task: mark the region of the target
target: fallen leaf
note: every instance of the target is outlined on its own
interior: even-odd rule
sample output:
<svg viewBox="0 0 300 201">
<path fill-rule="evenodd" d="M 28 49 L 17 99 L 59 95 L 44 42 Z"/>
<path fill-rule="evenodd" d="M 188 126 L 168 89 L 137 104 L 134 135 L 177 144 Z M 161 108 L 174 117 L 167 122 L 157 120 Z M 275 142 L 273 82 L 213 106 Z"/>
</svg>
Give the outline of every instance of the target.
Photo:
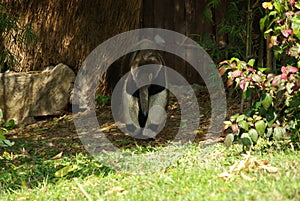
<svg viewBox="0 0 300 201">
<path fill-rule="evenodd" d="M 250 177 L 246 175 L 242 172 L 241 174 L 242 178 L 248 181 L 252 181 L 256 179 L 251 177 Z"/>
<path fill-rule="evenodd" d="M 116 127 L 117 125 L 115 122 L 114 124 L 101 128 L 99 131 L 103 132 L 104 131 L 108 131 L 112 128 Z"/>
<path fill-rule="evenodd" d="M 60 153 L 50 159 L 60 159 L 62 156 L 63 152 L 60 152 Z"/>
<path fill-rule="evenodd" d="M 127 192 L 125 189 L 119 186 L 114 186 L 116 187 L 113 187 L 105 192 L 104 195 L 108 195 L 114 193 L 116 193 L 118 196 L 126 194 Z"/>
<path fill-rule="evenodd" d="M 233 176 L 234 175 L 240 175 L 246 180 L 251 181 L 255 179 L 245 175 L 243 171 L 259 170 L 263 169 L 270 173 L 274 173 L 278 171 L 278 168 L 274 167 L 268 165 L 268 161 L 264 159 L 258 161 L 256 157 L 250 157 L 249 151 L 247 155 L 244 155 L 245 159 L 237 162 L 231 166 L 230 166 L 229 170 L 219 174 L 219 177 L 224 178 L 229 178 Z"/>
<path fill-rule="evenodd" d="M 278 168 L 270 166 L 264 165 L 258 167 L 260 167 L 260 168 L 265 170 L 270 173 L 276 173 L 278 170 Z"/>
<path fill-rule="evenodd" d="M 219 173 L 219 177 L 224 178 L 229 178 L 233 176 L 233 174 L 231 174 L 226 171 L 224 172 L 220 174 Z"/>
<path fill-rule="evenodd" d="M 62 168 L 57 171 L 56 171 L 54 176 L 57 178 L 59 178 L 63 177 L 68 174 L 68 173 L 73 171 L 79 168 L 78 167 L 77 165 L 72 165 L 70 166 L 66 166 Z"/>
</svg>

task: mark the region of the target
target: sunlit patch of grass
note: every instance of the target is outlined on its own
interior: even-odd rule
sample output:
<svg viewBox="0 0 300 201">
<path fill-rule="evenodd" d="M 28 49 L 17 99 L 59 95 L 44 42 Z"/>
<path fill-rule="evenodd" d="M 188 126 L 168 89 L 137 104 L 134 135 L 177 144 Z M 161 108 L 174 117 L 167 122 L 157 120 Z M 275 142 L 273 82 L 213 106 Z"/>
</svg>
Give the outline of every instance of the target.
<svg viewBox="0 0 300 201">
<path fill-rule="evenodd" d="M 247 165 L 227 178 L 220 176 L 224 172 L 228 171 L 236 164 L 242 164 L 247 159 L 241 154 L 242 146 L 237 144 L 228 149 L 219 143 L 211 146 L 200 147 L 196 144 L 189 144 L 174 162 L 162 168 L 151 167 L 144 163 L 145 157 L 141 157 L 141 162 L 136 164 L 136 170 L 144 170 L 151 169 L 155 171 L 129 172 L 125 170 L 115 171 L 97 161 L 93 157 L 82 154 L 72 155 L 58 155 L 58 158 L 52 156 L 47 158 L 29 158 L 19 155 L 12 159 L 2 157 L 0 165 L 1 170 L 0 185 L 1 189 L 0 196 L 1 200 L 102 200 L 300 200 L 300 152 L 284 149 L 270 152 L 259 150 L 252 151 L 248 157 L 255 162 L 251 165 Z M 128 154 L 137 154 L 142 156 L 170 149 L 166 147 L 154 148 L 150 147 L 139 147 L 135 149 L 127 149 Z M 77 165 L 76 169 L 69 172 L 64 177 L 55 177 L 55 172 L 62 168 Z M 275 172 L 270 172 L 255 164 L 256 161 L 264 161 L 269 166 L 276 168 Z"/>
</svg>

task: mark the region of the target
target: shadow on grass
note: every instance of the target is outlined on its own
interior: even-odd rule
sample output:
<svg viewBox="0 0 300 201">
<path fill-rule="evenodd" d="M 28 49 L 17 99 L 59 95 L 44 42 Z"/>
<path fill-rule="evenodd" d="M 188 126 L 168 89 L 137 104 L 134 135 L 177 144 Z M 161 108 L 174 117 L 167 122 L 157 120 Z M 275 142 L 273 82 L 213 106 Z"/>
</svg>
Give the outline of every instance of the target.
<svg viewBox="0 0 300 201">
<path fill-rule="evenodd" d="M 55 183 L 61 180 L 69 180 L 73 178 L 84 178 L 93 175 L 103 177 L 115 171 L 101 164 L 86 152 L 76 135 L 69 132 L 67 135 L 59 135 L 54 134 L 52 137 L 48 130 L 44 134 L 39 127 L 38 131 L 23 132 L 23 135 L 19 135 L 14 138 L 13 135 L 8 135 L 10 140 L 16 143 L 12 147 L 4 148 L 0 148 L 0 187 L 5 191 L 17 190 L 22 188 L 29 189 L 41 186 L 47 183 Z M 76 167 L 71 170 L 70 168 L 65 171 L 63 177 L 55 176 L 55 173 L 65 167 Z"/>
</svg>

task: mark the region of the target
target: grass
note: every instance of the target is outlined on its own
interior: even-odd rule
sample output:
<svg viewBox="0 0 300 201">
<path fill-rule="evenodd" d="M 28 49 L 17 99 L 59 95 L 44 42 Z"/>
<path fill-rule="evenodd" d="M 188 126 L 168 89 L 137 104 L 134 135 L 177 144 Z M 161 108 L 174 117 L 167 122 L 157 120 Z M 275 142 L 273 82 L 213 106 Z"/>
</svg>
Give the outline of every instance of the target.
<svg viewBox="0 0 300 201">
<path fill-rule="evenodd" d="M 49 157 L 45 156 L 27 157 L 25 153 L 16 155 L 5 152 L 0 157 L 0 200 L 128 200 L 228 200 L 300 200 L 300 152 L 284 148 L 266 149 L 266 142 L 246 157 L 240 153 L 242 149 L 240 145 L 235 145 L 228 150 L 221 144 L 200 147 L 191 143 L 181 156 L 173 163 L 161 169 L 155 169 L 149 173 L 136 173 L 124 171 L 115 171 L 103 165 L 98 161 L 86 154 L 66 155 L 60 155 Z M 63 177 L 55 177 L 55 173 L 65 167 L 76 167 L 67 171 Z M 134 154 L 141 154 L 155 151 L 155 149 L 143 148 L 138 147 Z M 230 168 L 234 165 L 245 165 L 242 167 L 237 167 L 230 172 Z M 229 177 L 224 176 L 224 172 L 231 173 Z M 136 169 L 143 169 L 152 168 L 143 166 Z M 161 150 L 167 149 L 167 147 L 158 149 Z M 262 162 L 266 166 L 260 166 Z"/>
</svg>

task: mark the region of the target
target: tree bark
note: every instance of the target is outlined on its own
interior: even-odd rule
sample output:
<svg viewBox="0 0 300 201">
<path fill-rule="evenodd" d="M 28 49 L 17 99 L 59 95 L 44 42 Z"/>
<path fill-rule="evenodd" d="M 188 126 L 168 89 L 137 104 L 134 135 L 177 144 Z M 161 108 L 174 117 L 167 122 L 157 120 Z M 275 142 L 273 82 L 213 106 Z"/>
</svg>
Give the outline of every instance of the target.
<svg viewBox="0 0 300 201">
<path fill-rule="evenodd" d="M 21 24 L 31 24 L 33 31 L 37 34 L 37 39 L 31 44 L 26 46 L 18 44 L 13 46 L 11 50 L 19 58 L 21 69 L 14 69 L 18 71 L 33 70 L 39 70 L 47 66 L 62 63 L 66 64 L 76 71 L 77 71 L 83 61 L 92 50 L 107 39 L 117 34 L 134 29 L 139 28 L 140 22 L 140 13 L 142 0 L 127 0 L 115 1 L 99 0 L 95 1 L 91 0 L 74 0 L 70 1 L 62 0 L 2 0 L 1 2 L 9 6 L 11 11 L 23 17 L 19 20 Z"/>
<path fill-rule="evenodd" d="M 13 45 L 12 40 L 6 41 L 6 47 L 15 55 L 20 65 L 14 68 L 15 71 L 43 70 L 47 66 L 63 63 L 71 67 L 76 73 L 89 53 L 95 48 L 103 42 L 111 37 L 126 31 L 132 30 L 140 27 L 142 0 L 119 0 L 115 1 L 111 0 L 74 0 L 70 1 L 62 0 L 1 0 L 1 2 L 8 6 L 11 13 L 21 17 L 19 21 L 21 25 L 30 24 L 37 37 L 33 43 L 26 45 L 18 43 Z M 107 87 L 113 79 L 107 82 L 108 78 L 107 73 L 99 85 L 99 93 L 103 93 L 107 92 Z M 113 73 L 108 77 L 117 78 L 121 67 L 118 64 L 109 69 L 108 73 Z"/>
</svg>

